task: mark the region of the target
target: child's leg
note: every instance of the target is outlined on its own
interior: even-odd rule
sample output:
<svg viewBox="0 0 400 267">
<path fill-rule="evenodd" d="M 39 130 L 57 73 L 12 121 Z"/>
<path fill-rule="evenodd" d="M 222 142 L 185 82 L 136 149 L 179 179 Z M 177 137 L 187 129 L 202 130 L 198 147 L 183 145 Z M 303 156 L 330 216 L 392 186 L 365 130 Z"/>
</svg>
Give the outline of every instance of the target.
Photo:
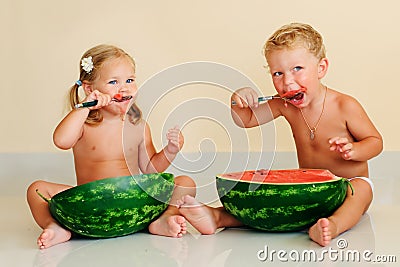
<svg viewBox="0 0 400 267">
<path fill-rule="evenodd" d="M 373 192 L 370 184 L 362 179 L 356 178 L 351 180 L 351 183 L 354 189 L 354 196 L 349 186 L 345 200 L 341 206 L 329 217 L 320 219 L 309 230 L 309 235 L 312 240 L 323 246 L 328 245 L 332 239 L 336 237 L 340 234 L 350 229 L 357 224 L 361 217 L 368 209 L 373 197 Z"/>
<path fill-rule="evenodd" d="M 214 234 L 217 229 L 223 227 L 236 227 L 244 225 L 230 214 L 222 207 L 214 208 L 210 207 L 196 201 L 194 197 L 189 195 L 185 195 L 179 203 L 180 205 L 180 212 L 200 233 L 205 234 Z"/>
<path fill-rule="evenodd" d="M 185 217 L 181 216 L 180 212 L 178 208 L 177 201 L 181 199 L 184 195 L 188 195 L 195 196 L 196 192 L 196 186 L 194 182 L 190 177 L 186 176 L 179 176 L 175 178 L 175 186 L 170 203 L 166 211 L 156 220 L 149 225 L 149 232 L 153 234 L 165 236 L 176 237 L 182 237 L 182 235 L 186 233 L 187 229 Z"/>
<path fill-rule="evenodd" d="M 71 238 L 71 233 L 67 230 L 63 228 L 55 221 L 51 215 L 49 210 L 48 203 L 41 198 L 36 191 L 37 189 L 41 194 L 47 198 L 50 198 L 56 194 L 71 187 L 71 186 L 53 183 L 42 181 L 36 181 L 28 187 L 27 194 L 27 200 L 30 207 L 31 212 L 36 222 L 43 230 L 37 241 L 38 246 L 42 249 L 47 248 L 56 244 L 64 242 Z"/>
</svg>

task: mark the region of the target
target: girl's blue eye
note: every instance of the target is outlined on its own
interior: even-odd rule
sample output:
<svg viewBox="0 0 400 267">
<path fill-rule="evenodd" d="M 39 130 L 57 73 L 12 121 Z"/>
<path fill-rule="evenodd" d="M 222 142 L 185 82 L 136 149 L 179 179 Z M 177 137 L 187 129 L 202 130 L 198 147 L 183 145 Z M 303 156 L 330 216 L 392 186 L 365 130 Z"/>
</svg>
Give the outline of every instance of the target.
<svg viewBox="0 0 400 267">
<path fill-rule="evenodd" d="M 301 68 L 303 67 L 298 66 L 294 67 L 295 72 L 296 71 L 300 71 L 300 70 L 304 68 Z"/>
<path fill-rule="evenodd" d="M 273 76 L 277 77 L 283 74 L 280 72 L 275 72 L 274 71 Z"/>
<path fill-rule="evenodd" d="M 129 83 L 133 83 L 134 81 L 134 79 L 127 79 L 127 81 L 125 82 Z"/>
<path fill-rule="evenodd" d="M 110 84 L 114 84 L 112 85 L 117 84 L 117 81 L 116 80 L 113 80 L 108 82 Z"/>
</svg>

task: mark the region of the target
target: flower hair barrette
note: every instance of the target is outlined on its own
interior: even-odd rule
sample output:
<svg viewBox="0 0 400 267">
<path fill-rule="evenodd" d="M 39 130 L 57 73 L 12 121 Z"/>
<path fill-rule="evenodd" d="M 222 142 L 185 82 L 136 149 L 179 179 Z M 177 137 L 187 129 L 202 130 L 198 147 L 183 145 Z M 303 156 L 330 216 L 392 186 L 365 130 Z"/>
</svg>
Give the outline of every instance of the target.
<svg viewBox="0 0 400 267">
<path fill-rule="evenodd" d="M 81 65 L 83 70 L 84 70 L 89 74 L 93 69 L 93 65 L 92 56 L 88 56 L 90 57 L 83 58 L 81 61 Z"/>
</svg>

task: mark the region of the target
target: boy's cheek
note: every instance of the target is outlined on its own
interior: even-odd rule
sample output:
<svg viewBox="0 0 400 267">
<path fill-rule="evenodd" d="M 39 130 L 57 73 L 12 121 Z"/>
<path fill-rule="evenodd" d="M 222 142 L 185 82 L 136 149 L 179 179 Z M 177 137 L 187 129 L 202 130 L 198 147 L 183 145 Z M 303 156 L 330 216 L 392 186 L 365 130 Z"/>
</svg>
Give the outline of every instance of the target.
<svg viewBox="0 0 400 267">
<path fill-rule="evenodd" d="M 284 90 L 283 90 L 280 88 L 276 86 L 275 87 L 275 88 L 277 92 L 279 95 L 283 95 L 285 93 Z"/>
</svg>

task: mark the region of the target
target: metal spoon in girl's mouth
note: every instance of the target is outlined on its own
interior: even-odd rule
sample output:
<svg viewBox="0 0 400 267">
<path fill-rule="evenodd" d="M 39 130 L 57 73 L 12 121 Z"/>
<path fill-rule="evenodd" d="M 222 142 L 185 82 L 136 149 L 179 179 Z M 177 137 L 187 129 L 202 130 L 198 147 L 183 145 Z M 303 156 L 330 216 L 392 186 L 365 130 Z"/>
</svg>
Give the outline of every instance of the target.
<svg viewBox="0 0 400 267">
<path fill-rule="evenodd" d="M 99 100 L 92 100 L 94 101 L 85 102 L 74 105 L 75 109 L 88 107 L 92 107 L 97 105 L 98 101 Z M 125 96 L 118 96 L 118 94 L 111 99 L 111 101 L 117 102 L 121 102 L 126 101 L 132 99 L 132 97 L 131 95 Z"/>
<path fill-rule="evenodd" d="M 124 96 L 119 95 L 121 94 L 116 94 L 112 99 L 112 101 L 119 102 L 127 101 L 128 100 L 132 99 L 132 95 Z"/>
</svg>

